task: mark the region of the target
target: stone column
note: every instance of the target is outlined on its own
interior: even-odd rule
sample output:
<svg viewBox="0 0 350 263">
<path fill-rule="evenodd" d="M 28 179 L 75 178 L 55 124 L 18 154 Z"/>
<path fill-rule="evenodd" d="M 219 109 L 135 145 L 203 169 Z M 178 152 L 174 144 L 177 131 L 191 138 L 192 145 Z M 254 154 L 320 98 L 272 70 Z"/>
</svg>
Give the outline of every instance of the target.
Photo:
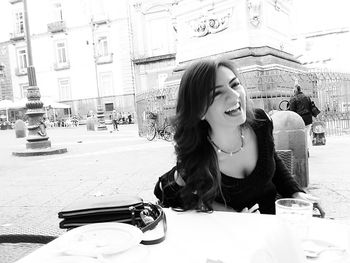
<svg viewBox="0 0 350 263">
<path fill-rule="evenodd" d="M 30 81 L 28 90 L 27 97 L 28 101 L 26 104 L 27 110 L 26 114 L 28 117 L 29 122 L 28 129 L 28 135 L 27 139 L 26 148 L 29 149 L 47 148 L 51 147 L 51 142 L 48 140 L 49 138 L 46 133 L 46 129 L 45 125 L 43 121 L 43 116 L 45 112 L 43 108 L 43 102 L 39 100 L 41 97 L 39 89 L 36 85 L 35 81 L 34 82 L 33 82 L 31 77 L 29 77 Z M 35 76 L 35 72 L 34 67 L 28 67 L 28 75 L 33 75 L 35 80 Z"/>
</svg>

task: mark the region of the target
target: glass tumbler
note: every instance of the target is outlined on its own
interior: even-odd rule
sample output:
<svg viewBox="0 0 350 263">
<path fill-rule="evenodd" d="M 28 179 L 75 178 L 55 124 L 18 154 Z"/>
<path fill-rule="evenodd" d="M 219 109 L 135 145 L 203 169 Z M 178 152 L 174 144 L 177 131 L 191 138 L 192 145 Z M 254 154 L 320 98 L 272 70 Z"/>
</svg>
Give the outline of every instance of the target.
<svg viewBox="0 0 350 263">
<path fill-rule="evenodd" d="M 302 239 L 306 239 L 308 232 L 310 220 L 312 217 L 313 210 L 313 206 L 312 202 L 300 199 L 288 198 L 282 198 L 275 202 L 276 211 L 276 215 L 286 222 L 292 229 L 295 233 L 298 238 Z"/>
</svg>

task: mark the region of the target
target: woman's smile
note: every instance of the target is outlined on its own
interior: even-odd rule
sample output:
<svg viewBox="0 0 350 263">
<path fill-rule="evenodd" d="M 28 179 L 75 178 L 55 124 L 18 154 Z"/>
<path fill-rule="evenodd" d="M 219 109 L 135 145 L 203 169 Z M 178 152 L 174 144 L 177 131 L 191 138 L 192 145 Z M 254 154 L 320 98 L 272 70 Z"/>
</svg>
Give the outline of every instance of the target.
<svg viewBox="0 0 350 263">
<path fill-rule="evenodd" d="M 226 114 L 230 116 L 237 116 L 235 115 L 240 114 L 241 110 L 241 103 L 239 102 L 238 101 L 235 105 L 229 108 L 225 111 L 225 115 Z"/>
</svg>

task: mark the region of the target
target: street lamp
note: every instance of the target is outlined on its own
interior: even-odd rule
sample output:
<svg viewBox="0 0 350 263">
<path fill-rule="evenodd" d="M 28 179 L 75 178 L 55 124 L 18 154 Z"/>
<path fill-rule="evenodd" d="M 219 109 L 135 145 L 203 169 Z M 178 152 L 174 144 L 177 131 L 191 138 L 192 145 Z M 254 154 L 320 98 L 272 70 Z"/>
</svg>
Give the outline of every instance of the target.
<svg viewBox="0 0 350 263">
<path fill-rule="evenodd" d="M 97 65 L 98 55 L 96 51 L 95 36 L 95 24 L 93 23 L 93 19 L 91 19 L 92 33 L 92 42 L 93 50 L 94 66 L 96 82 L 98 102 L 97 108 L 97 112 L 98 123 L 97 130 L 107 130 L 107 126 L 106 128 L 104 117 L 105 117 L 101 99 L 99 86 L 98 75 L 98 70 Z"/>
<path fill-rule="evenodd" d="M 27 46 L 28 64 L 27 71 L 29 86 L 27 90 L 27 97 L 28 101 L 26 104 L 27 110 L 26 114 L 28 117 L 28 133 L 26 147 L 27 151 L 21 151 L 13 152 L 13 155 L 20 156 L 46 155 L 51 154 L 58 154 L 67 152 L 67 148 L 51 148 L 51 142 L 47 134 L 45 125 L 43 121 L 43 115 L 46 113 L 43 109 L 43 102 L 40 100 L 41 96 L 38 86 L 37 86 L 35 70 L 33 64 L 29 23 L 27 5 L 27 0 L 23 0 L 24 17 L 25 31 L 25 35 Z"/>
</svg>

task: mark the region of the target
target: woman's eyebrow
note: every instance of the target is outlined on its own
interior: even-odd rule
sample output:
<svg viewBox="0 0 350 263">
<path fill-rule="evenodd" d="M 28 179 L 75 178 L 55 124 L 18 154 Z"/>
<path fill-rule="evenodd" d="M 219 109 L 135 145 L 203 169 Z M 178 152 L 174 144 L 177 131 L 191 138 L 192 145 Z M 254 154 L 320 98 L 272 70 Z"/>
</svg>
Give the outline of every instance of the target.
<svg viewBox="0 0 350 263">
<path fill-rule="evenodd" d="M 236 77 L 232 78 L 229 82 L 230 87 L 233 83 L 237 78 L 238 77 Z M 215 89 L 225 86 L 223 85 L 219 85 L 215 86 Z"/>
<path fill-rule="evenodd" d="M 238 77 L 236 77 L 235 77 L 231 79 L 229 83 L 230 86 L 237 78 Z"/>
</svg>

